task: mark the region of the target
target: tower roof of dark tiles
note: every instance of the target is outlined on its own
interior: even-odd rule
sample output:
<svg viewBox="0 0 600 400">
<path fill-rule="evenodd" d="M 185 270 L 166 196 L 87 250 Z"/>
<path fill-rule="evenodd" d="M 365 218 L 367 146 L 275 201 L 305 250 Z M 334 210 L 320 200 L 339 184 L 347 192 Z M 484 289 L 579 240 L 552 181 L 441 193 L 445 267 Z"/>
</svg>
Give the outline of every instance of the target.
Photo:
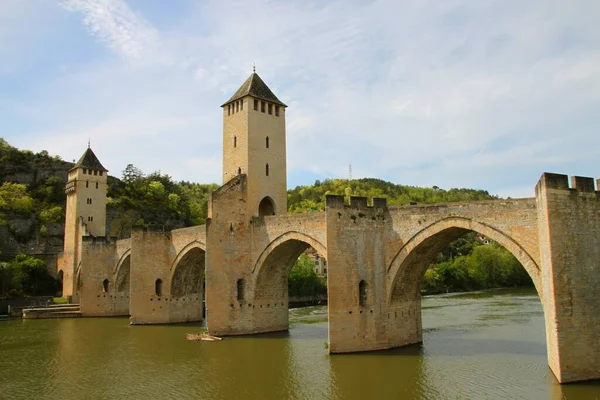
<svg viewBox="0 0 600 400">
<path fill-rule="evenodd" d="M 84 153 L 72 169 L 79 168 L 83 168 L 102 171 L 108 171 L 100 162 L 97 157 L 89 146 Z"/>
<path fill-rule="evenodd" d="M 278 99 L 264 82 L 257 73 L 252 73 L 250 76 L 235 93 L 229 100 L 222 105 L 222 107 L 234 101 L 246 96 L 250 96 L 286 107 L 288 107 Z"/>
</svg>

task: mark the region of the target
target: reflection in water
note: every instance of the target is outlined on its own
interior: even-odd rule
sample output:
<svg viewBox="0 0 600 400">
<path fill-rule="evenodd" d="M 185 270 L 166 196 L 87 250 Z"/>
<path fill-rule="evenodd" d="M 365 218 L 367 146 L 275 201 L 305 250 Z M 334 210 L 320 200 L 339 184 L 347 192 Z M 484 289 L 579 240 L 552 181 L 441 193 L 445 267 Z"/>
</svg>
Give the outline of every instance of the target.
<svg viewBox="0 0 600 400">
<path fill-rule="evenodd" d="M 349 399 L 361 398 L 442 399 L 450 398 L 571 399 L 600 398 L 600 382 L 559 386 L 547 366 L 543 315 L 540 303 L 534 291 L 494 291 L 472 294 L 434 296 L 423 299 L 424 343 L 399 349 L 367 353 L 328 356 L 324 345 L 327 340 L 326 307 L 315 307 L 290 310 L 291 327 L 289 332 L 230 338 L 214 343 L 190 342 L 183 339 L 186 332 L 199 332 L 203 327 L 194 324 L 167 326 L 129 326 L 126 318 L 110 318 L 59 320 L 16 320 L 0 323 L 0 369 L 4 377 L 0 381 L 0 398 L 20 399 L 135 398 L 244 399 L 248 398 Z"/>
</svg>

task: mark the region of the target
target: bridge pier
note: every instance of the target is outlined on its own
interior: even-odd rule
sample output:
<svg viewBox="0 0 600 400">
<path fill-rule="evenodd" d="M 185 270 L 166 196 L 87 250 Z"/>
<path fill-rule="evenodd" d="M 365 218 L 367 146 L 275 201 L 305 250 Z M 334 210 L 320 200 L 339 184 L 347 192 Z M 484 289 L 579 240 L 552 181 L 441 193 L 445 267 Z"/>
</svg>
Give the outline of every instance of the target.
<svg viewBox="0 0 600 400">
<path fill-rule="evenodd" d="M 251 242 L 248 234 L 250 217 L 246 214 L 246 203 L 247 195 L 245 175 L 238 175 L 210 195 L 209 208 L 209 219 L 207 219 L 207 250 L 206 289 L 207 325 L 211 334 L 222 336 L 227 335 L 238 335 L 258 333 L 254 325 L 256 305 L 249 301 L 253 293 L 251 267 Z"/>
<path fill-rule="evenodd" d="M 548 360 L 549 365 L 560 383 L 586 380 L 600 379 L 600 192 L 594 190 L 594 182 L 592 178 L 572 177 L 570 189 L 567 175 L 561 175 L 544 173 L 536 187 L 540 250 L 542 269 L 543 300 L 545 313 Z"/>
<path fill-rule="evenodd" d="M 374 199 L 374 206 L 368 207 L 366 197 L 352 197 L 349 206 L 344 205 L 344 196 L 327 195 L 326 201 L 327 250 L 328 254 L 328 304 L 329 326 L 329 353 L 336 353 L 367 351 L 389 348 L 388 313 L 385 296 L 381 295 L 386 289 L 385 247 L 392 231 L 391 219 L 387 209 L 385 199 Z"/>
<path fill-rule="evenodd" d="M 123 251 L 117 243 L 109 242 L 104 238 L 83 237 L 81 256 L 81 273 L 84 278 L 81 282 L 80 310 L 83 316 L 124 316 L 129 315 L 129 291 L 120 291 L 114 278 L 114 267 L 117 263 L 119 256 Z"/>
</svg>

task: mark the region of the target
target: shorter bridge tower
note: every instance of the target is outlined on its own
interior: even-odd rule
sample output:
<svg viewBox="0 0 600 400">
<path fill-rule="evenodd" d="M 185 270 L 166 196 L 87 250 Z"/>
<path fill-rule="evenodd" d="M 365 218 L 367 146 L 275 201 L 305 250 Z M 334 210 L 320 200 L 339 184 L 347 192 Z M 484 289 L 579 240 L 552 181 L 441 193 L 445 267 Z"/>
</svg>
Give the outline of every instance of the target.
<svg viewBox="0 0 600 400">
<path fill-rule="evenodd" d="M 89 145 L 79 160 L 68 173 L 68 180 L 65 188 L 66 198 L 66 209 L 64 247 L 63 255 L 59 262 L 59 274 L 62 270 L 63 284 L 63 297 L 74 296 L 77 291 L 77 271 L 81 256 L 81 244 L 83 236 L 104 237 L 106 233 L 106 214 L 107 170 L 100 162 Z"/>
<path fill-rule="evenodd" d="M 247 216 L 279 215 L 287 213 L 286 150 L 285 111 L 287 106 L 278 99 L 258 75 L 254 71 L 250 76 L 228 101 L 223 104 L 223 183 L 226 183 L 238 175 L 245 174 L 247 178 Z"/>
</svg>

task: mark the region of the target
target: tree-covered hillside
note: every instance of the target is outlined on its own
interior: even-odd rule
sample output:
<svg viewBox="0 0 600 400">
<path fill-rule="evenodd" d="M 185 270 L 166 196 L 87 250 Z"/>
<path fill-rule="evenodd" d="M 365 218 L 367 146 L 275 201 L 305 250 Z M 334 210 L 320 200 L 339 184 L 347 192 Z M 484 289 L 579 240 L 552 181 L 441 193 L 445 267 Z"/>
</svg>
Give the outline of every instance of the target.
<svg viewBox="0 0 600 400">
<path fill-rule="evenodd" d="M 210 192 L 219 187 L 215 184 L 199 184 L 182 181 L 174 182 L 170 176 L 156 172 L 146 175 L 130 163 L 123 172 L 122 178 L 118 179 L 109 176 L 107 206 L 108 212 L 112 214 L 111 223 L 109 227 L 111 236 L 122 238 L 130 235 L 131 227 L 136 225 L 157 226 L 167 230 L 194 225 L 203 224 L 207 218 L 208 198 Z"/>
<path fill-rule="evenodd" d="M 335 179 L 329 179 L 322 181 L 317 180 L 313 185 L 305 186 L 298 186 L 294 189 L 288 190 L 288 208 L 290 212 L 322 211 L 325 206 L 325 194 L 335 194 L 348 196 L 387 197 L 387 205 L 400 205 L 412 203 L 429 204 L 434 203 L 487 200 L 499 198 L 483 190 L 465 189 L 456 189 L 444 190 L 437 187 L 427 188 L 401 185 L 373 178 L 364 178 L 355 180 Z"/>
</svg>

